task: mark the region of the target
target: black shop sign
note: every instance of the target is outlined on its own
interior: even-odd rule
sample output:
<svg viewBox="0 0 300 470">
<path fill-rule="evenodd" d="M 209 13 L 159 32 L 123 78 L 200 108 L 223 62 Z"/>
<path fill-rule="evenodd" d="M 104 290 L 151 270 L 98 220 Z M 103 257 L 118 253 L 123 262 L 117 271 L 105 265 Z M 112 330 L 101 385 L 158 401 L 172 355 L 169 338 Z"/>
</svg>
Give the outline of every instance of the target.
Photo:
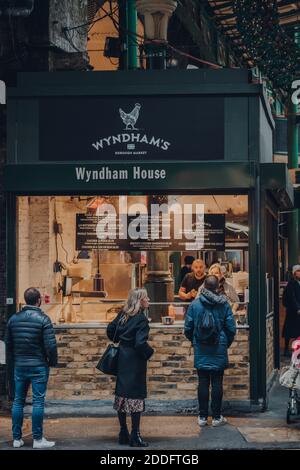
<svg viewBox="0 0 300 470">
<path fill-rule="evenodd" d="M 224 99 L 220 97 L 189 96 L 162 96 L 110 97 L 58 98 L 40 98 L 39 103 L 39 158 L 43 161 L 111 161 L 134 160 L 138 161 L 157 160 L 224 160 Z"/>
</svg>

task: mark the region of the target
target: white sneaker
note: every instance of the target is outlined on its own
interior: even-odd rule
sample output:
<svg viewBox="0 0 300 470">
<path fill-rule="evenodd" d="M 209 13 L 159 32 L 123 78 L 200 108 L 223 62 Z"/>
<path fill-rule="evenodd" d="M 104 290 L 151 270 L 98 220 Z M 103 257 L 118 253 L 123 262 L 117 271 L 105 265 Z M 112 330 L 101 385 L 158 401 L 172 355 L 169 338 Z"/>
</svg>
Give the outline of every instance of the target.
<svg viewBox="0 0 300 470">
<path fill-rule="evenodd" d="M 208 422 L 207 418 L 202 417 L 198 416 L 198 425 L 201 427 L 203 427 L 207 425 L 208 423 Z"/>
<path fill-rule="evenodd" d="M 21 438 L 20 440 L 13 440 L 13 447 L 15 448 L 19 448 L 23 446 L 24 446 L 24 442 Z"/>
<path fill-rule="evenodd" d="M 227 419 L 221 415 L 220 418 L 216 419 L 212 419 L 212 426 L 216 427 L 219 426 L 225 425 L 227 423 Z"/>
<path fill-rule="evenodd" d="M 54 441 L 49 441 L 44 438 L 44 437 L 40 440 L 34 440 L 33 443 L 33 448 L 38 449 L 43 449 L 50 448 L 56 445 Z"/>
</svg>

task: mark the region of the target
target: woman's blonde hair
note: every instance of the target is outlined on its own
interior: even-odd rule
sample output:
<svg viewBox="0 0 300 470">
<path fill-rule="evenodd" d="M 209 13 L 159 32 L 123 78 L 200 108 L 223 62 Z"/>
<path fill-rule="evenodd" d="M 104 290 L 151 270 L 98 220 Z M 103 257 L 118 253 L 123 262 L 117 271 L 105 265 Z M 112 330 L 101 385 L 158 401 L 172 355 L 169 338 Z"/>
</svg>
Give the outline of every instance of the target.
<svg viewBox="0 0 300 470">
<path fill-rule="evenodd" d="M 208 273 L 210 275 L 212 270 L 214 269 L 218 269 L 219 273 L 222 274 L 223 274 L 221 269 L 221 265 L 218 263 L 214 263 L 214 264 L 210 266 Z"/>
<path fill-rule="evenodd" d="M 129 291 L 127 302 L 124 306 L 123 311 L 125 315 L 126 319 L 130 316 L 134 316 L 135 315 L 140 311 L 141 307 L 141 300 L 148 296 L 147 290 L 143 288 L 136 288 Z"/>
</svg>

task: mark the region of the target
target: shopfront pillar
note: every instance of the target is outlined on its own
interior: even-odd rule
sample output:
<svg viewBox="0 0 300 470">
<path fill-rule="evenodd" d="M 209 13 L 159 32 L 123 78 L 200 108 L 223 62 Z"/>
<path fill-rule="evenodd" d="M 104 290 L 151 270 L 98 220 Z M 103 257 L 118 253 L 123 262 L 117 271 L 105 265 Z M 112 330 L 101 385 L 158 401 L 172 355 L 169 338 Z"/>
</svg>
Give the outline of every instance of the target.
<svg viewBox="0 0 300 470">
<path fill-rule="evenodd" d="M 145 283 L 145 288 L 147 289 L 151 304 L 152 303 L 163 303 L 163 304 L 151 306 L 149 313 L 150 317 L 154 322 L 161 321 L 161 316 L 167 315 L 168 306 L 166 303 L 174 301 L 174 281 L 171 275 L 169 267 L 169 251 L 148 251 L 147 258 L 147 277 Z M 151 204 L 163 204 L 168 202 L 168 196 L 150 196 L 148 199 L 148 208 L 150 214 L 151 212 Z"/>
<path fill-rule="evenodd" d="M 147 278 L 145 284 L 150 300 L 150 302 L 158 303 L 163 302 L 159 305 L 150 306 L 149 316 L 153 322 L 161 322 L 161 317 L 168 314 L 168 306 L 165 302 L 172 302 L 174 298 L 174 282 L 169 270 L 169 252 L 159 251 L 161 252 L 148 252 L 147 263 Z"/>
<path fill-rule="evenodd" d="M 134 70 L 138 68 L 138 52 L 137 29 L 137 12 L 135 2 L 135 0 L 118 0 L 119 16 L 119 37 L 121 45 L 121 51 L 119 65 L 119 70 Z"/>
<path fill-rule="evenodd" d="M 147 69 L 166 69 L 167 49 L 167 33 L 169 20 L 177 6 L 177 1 L 169 0 L 136 0 L 136 6 L 137 10 L 140 15 L 144 16 L 145 34 L 145 48 L 147 59 Z"/>
</svg>

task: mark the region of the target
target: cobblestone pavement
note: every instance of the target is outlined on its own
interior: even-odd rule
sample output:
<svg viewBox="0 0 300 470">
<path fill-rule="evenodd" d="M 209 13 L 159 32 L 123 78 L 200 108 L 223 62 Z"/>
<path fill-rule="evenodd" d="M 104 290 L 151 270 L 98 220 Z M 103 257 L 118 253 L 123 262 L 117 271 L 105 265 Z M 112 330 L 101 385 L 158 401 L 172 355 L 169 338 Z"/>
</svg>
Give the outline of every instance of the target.
<svg viewBox="0 0 300 470">
<path fill-rule="evenodd" d="M 196 416 L 142 416 L 142 435 L 149 443 L 149 450 L 160 449 L 251 449 L 300 449 L 300 419 L 291 425 L 287 425 L 285 420 L 288 391 L 277 384 L 273 389 L 270 399 L 268 411 L 234 416 L 227 415 L 228 424 L 219 428 L 208 427 L 199 429 Z M 126 446 L 117 445 L 118 426 L 116 417 L 63 417 L 45 419 L 45 436 L 56 441 L 56 449 L 91 449 L 104 450 L 113 449 L 126 450 Z M 0 449 L 10 449 L 12 444 L 10 434 L 11 421 L 9 417 L 0 417 Z M 31 449 L 32 444 L 31 427 L 31 422 L 27 418 L 24 423 L 24 434 L 25 446 L 20 451 Z"/>
</svg>

